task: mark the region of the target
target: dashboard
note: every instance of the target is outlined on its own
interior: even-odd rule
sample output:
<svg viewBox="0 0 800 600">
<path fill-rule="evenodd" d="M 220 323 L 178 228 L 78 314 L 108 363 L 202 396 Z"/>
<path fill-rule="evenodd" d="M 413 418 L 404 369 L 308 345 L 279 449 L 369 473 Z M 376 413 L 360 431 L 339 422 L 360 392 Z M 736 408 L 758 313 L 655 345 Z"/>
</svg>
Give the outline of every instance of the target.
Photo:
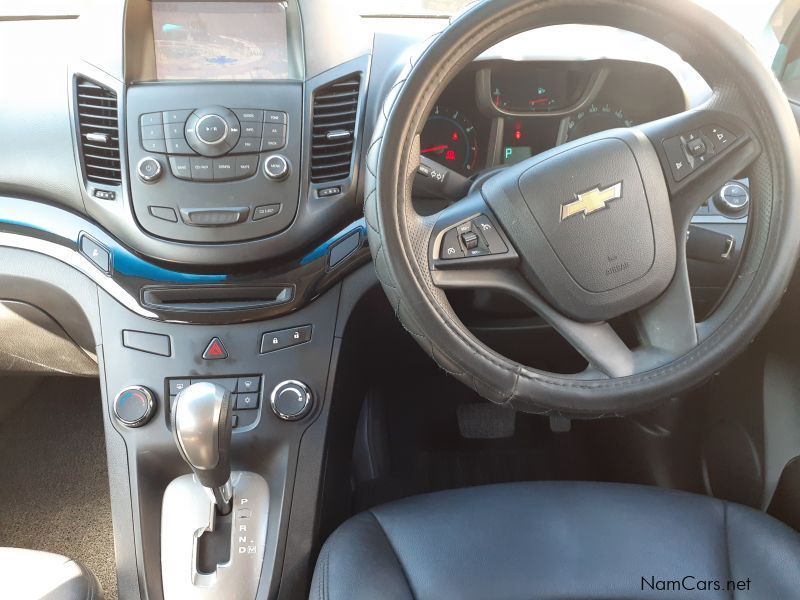
<svg viewBox="0 0 800 600">
<path fill-rule="evenodd" d="M 293 585 L 306 597 L 307 525 L 317 520 L 328 422 L 339 364 L 362 375 L 360 364 L 339 363 L 339 351 L 359 344 L 359 332 L 349 328 L 350 314 L 377 314 L 367 293 L 377 287 L 363 214 L 365 172 L 373 130 L 412 49 L 426 36 L 367 28 L 346 0 L 217 1 L 103 0 L 81 12 L 65 5 L 41 14 L 20 2 L 0 16 L 0 79 L 5 83 L 0 120 L 5 142 L 0 167 L 0 248 L 5 301 L 37 307 L 83 359 L 96 356 L 102 384 L 112 480 L 120 584 L 130 597 L 163 597 L 160 563 L 161 501 L 168 478 L 185 472 L 169 433 L 171 399 L 186 382 L 216 380 L 237 388 L 234 439 L 245 466 L 269 478 L 271 520 L 261 576 L 263 597 Z M 651 121 L 701 104 L 674 66 L 595 56 L 552 57 L 529 53 L 479 56 L 452 80 L 432 107 L 420 137 L 422 156 L 461 176 L 468 188 L 482 175 L 594 132 Z M 736 269 L 746 230 L 748 192 L 744 180 L 723 186 L 727 213 L 716 200 L 706 202 L 696 217 L 687 248 L 697 306 L 709 310 L 720 297 Z M 466 298 L 447 295 L 456 310 L 471 312 L 464 321 L 506 341 L 512 331 L 544 333 L 538 317 L 480 290 Z M 151 390 L 157 417 L 132 427 L 114 416 L 112 401 L 132 386 Z M 269 393 L 292 381 L 308 392 L 295 414 L 276 409 Z M 0 341 L 0 354 L 15 357 L 25 351 L 12 335 Z M 38 345 L 32 344 L 31 364 L 42 364 Z M 550 352 L 550 333 L 536 343 Z M 604 52 L 614 44 L 592 43 Z"/>
<path fill-rule="evenodd" d="M 669 71 L 657 65 L 606 59 L 587 61 L 516 61 L 504 60 L 478 61 L 458 76 L 441 95 L 433 109 L 421 134 L 421 154 L 467 177 L 483 170 L 515 163 L 569 141 L 591 134 L 618 127 L 625 127 L 671 115 L 687 109 L 687 99 L 679 83 Z"/>
</svg>

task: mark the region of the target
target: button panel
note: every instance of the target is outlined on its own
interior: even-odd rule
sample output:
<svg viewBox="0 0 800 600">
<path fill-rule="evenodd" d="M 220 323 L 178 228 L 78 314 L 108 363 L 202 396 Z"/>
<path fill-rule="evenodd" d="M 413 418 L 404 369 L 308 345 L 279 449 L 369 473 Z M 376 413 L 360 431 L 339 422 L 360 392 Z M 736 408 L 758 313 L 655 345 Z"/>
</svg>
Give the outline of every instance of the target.
<svg viewBox="0 0 800 600">
<path fill-rule="evenodd" d="M 287 116 L 285 112 L 266 109 L 210 107 L 201 109 L 183 109 L 140 114 L 139 125 L 142 149 L 152 153 L 171 155 L 169 159 L 172 175 L 178 179 L 201 182 L 214 182 L 233 181 L 250 177 L 258 173 L 259 153 L 276 151 L 285 147 L 287 140 Z M 232 163 L 230 155 L 247 154 L 242 160 Z M 190 157 L 190 161 L 184 160 L 183 156 Z M 192 169 L 191 162 L 198 166 Z"/>
<path fill-rule="evenodd" d="M 661 143 L 668 162 L 673 179 L 677 182 L 681 181 L 709 161 L 733 142 L 737 137 L 722 127 L 713 125 L 693 130 L 667 139 Z"/>
<path fill-rule="evenodd" d="M 202 377 L 183 377 L 169 378 L 165 380 L 165 386 L 169 399 L 169 410 L 171 414 L 177 394 L 191 384 L 203 382 L 210 382 L 225 388 L 231 392 L 231 401 L 233 405 L 233 414 L 234 430 L 246 428 L 256 422 L 260 414 L 262 390 L 262 377 L 258 375 L 242 375 L 244 376 Z"/>
<path fill-rule="evenodd" d="M 508 253 L 508 248 L 492 222 L 486 215 L 480 215 L 449 229 L 444 234 L 439 254 L 439 259 L 448 260 L 460 258 L 469 258 L 481 256 L 503 254 Z"/>
<path fill-rule="evenodd" d="M 288 229 L 297 217 L 299 205 L 306 192 L 302 188 L 303 143 L 300 126 L 303 113 L 303 86 L 299 81 L 270 83 L 268 93 L 244 94 L 251 84 L 199 83 L 176 82 L 168 86 L 134 86 L 127 93 L 125 126 L 128 169 L 134 176 L 130 178 L 130 201 L 136 220 L 144 231 L 157 238 L 183 243 L 212 244 L 247 243 L 256 246 L 269 243 L 268 239 Z M 187 126 L 199 115 L 214 114 L 224 119 L 231 137 L 210 146 L 214 148 L 231 147 L 227 150 L 208 152 L 191 147 L 189 137 L 197 138 L 195 130 Z M 202 210 L 247 208 L 247 213 L 234 223 L 230 223 L 227 215 L 220 220 L 201 217 L 202 223 L 187 223 L 180 209 Z M 135 173 L 136 166 L 143 157 L 152 157 L 161 162 L 162 176 L 156 181 L 146 184 Z M 278 152 L 287 158 L 291 170 L 277 180 L 269 179 L 263 165 Z M 276 124 L 278 135 L 285 130 L 285 140 L 279 139 L 280 150 L 261 151 L 262 137 L 271 135 Z M 161 128 L 160 139 L 142 141 L 141 127 L 154 125 Z M 150 207 L 172 207 L 178 220 L 159 218 L 150 211 Z M 279 212 L 255 213 L 256 207 L 280 204 Z M 219 128 L 219 120 L 208 118 L 201 124 Z"/>
</svg>

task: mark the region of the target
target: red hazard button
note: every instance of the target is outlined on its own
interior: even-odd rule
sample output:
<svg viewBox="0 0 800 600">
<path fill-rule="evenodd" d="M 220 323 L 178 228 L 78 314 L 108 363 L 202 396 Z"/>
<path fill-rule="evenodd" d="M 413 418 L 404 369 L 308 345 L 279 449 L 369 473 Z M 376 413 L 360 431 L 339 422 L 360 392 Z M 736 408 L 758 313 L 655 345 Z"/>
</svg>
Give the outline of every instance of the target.
<svg viewBox="0 0 800 600">
<path fill-rule="evenodd" d="M 228 355 L 227 351 L 222 342 L 218 337 L 214 337 L 209 343 L 202 356 L 203 359 L 210 360 L 226 359 Z"/>
</svg>

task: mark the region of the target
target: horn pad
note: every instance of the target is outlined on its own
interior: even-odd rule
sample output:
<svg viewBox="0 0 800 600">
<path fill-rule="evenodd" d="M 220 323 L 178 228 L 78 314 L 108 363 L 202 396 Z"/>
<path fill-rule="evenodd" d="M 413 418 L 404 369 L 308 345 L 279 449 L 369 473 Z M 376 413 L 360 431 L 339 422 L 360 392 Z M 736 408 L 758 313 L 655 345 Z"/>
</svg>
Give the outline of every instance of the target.
<svg viewBox="0 0 800 600">
<path fill-rule="evenodd" d="M 483 189 L 484 195 L 520 254 L 524 273 L 539 291 L 564 314 L 581 321 L 607 320 L 639 307 L 654 299 L 667 287 L 674 273 L 676 256 L 674 231 L 663 172 L 650 142 L 632 131 L 616 130 L 612 133 L 577 141 L 532 158 L 487 181 Z"/>
</svg>

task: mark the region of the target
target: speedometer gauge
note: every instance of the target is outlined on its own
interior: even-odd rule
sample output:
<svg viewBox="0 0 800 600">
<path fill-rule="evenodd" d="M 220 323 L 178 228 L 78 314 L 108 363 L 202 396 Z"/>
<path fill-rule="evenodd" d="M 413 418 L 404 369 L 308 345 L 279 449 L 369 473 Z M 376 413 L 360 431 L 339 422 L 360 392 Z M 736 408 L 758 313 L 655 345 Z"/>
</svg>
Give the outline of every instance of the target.
<svg viewBox="0 0 800 600">
<path fill-rule="evenodd" d="M 472 175 L 477 165 L 478 153 L 477 137 L 474 125 L 462 111 L 436 104 L 421 133 L 421 154 L 437 162 L 466 176 Z"/>
<path fill-rule="evenodd" d="M 576 113 L 567 120 L 566 129 L 566 141 L 574 140 L 595 133 L 619 127 L 629 127 L 634 124 L 632 120 L 628 119 L 620 108 L 613 107 L 608 104 L 599 105 L 593 103 L 587 108 Z"/>
</svg>

